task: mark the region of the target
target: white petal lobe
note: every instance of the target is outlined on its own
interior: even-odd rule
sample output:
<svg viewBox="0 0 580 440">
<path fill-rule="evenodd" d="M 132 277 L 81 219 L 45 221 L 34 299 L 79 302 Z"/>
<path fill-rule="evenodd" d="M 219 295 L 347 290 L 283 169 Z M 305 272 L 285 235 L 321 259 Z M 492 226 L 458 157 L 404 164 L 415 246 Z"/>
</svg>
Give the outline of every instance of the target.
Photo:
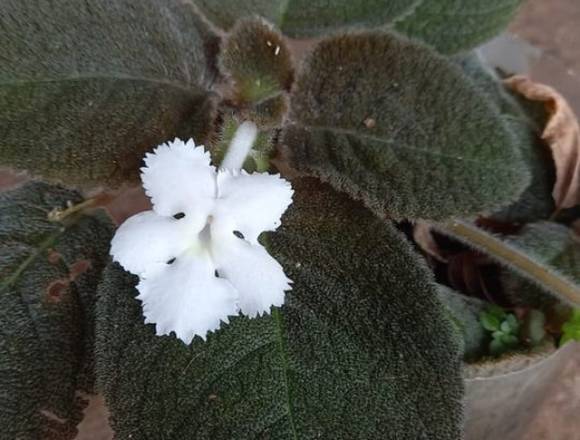
<svg viewBox="0 0 580 440">
<path fill-rule="evenodd" d="M 209 154 L 191 140 L 186 143 L 177 139 L 159 147 L 145 157 L 145 165 L 142 169 L 142 181 L 147 194 L 152 199 L 153 209 L 133 216 L 118 228 L 111 245 L 111 256 L 128 271 L 139 276 L 138 290 L 146 323 L 154 324 L 158 335 L 173 334 L 188 345 L 196 335 L 205 339 L 208 332 L 218 329 L 222 322 L 228 322 L 228 317 L 240 312 L 251 317 L 270 312 L 271 306 L 281 306 L 291 282 L 285 275 L 282 267 L 257 240 L 262 232 L 275 230 L 280 224 L 283 213 L 291 203 L 293 192 L 290 183 L 278 176 L 265 173 L 250 174 L 227 166 L 240 167 L 254 140 L 258 131 L 254 124 L 245 123 L 240 126 L 219 172 L 211 166 Z"/>
<path fill-rule="evenodd" d="M 227 322 L 228 316 L 238 314 L 237 294 L 231 285 L 225 280 L 215 277 L 213 264 L 207 254 L 199 255 L 187 253 L 173 263 L 160 268 L 154 275 L 141 280 L 137 287 L 140 293 L 138 297 L 143 302 L 143 310 L 146 322 L 155 323 L 157 335 L 167 335 L 174 331 L 176 336 L 188 345 L 196 334 L 204 339 L 209 331 L 213 331 L 219 328 L 222 321 Z"/>
<path fill-rule="evenodd" d="M 113 260 L 119 262 L 124 269 L 134 274 L 142 275 L 160 263 L 164 263 L 184 252 L 187 247 L 195 237 L 184 220 L 176 220 L 171 217 L 161 217 L 153 211 L 146 211 L 133 216 L 127 220 L 118 228 L 111 244 L 111 253 Z"/>
<path fill-rule="evenodd" d="M 261 232 L 275 230 L 280 224 L 282 215 L 291 203 L 293 192 L 290 183 L 279 176 L 262 173 L 249 174 L 245 172 L 222 171 L 218 172 L 218 198 L 214 210 L 216 219 L 226 217 L 233 224 L 234 228 L 242 233 L 245 239 L 252 243 L 257 245 L 257 238 Z"/>
<path fill-rule="evenodd" d="M 232 284 L 239 294 L 239 306 L 242 313 L 251 317 L 270 312 L 271 305 L 280 306 L 284 303 L 285 291 L 290 290 L 290 280 L 285 276 L 282 266 L 259 244 L 252 244 L 236 237 L 232 234 L 231 238 L 221 236 L 212 242 L 212 255 L 220 276 L 226 279 Z"/>
<path fill-rule="evenodd" d="M 185 213 L 197 228 L 202 229 L 214 203 L 216 192 L 216 175 L 215 168 L 210 165 L 209 153 L 205 152 L 203 146 L 196 147 L 192 140 L 185 143 L 177 139 L 172 142 L 158 146 L 153 152 L 146 155 L 145 162 L 146 166 L 142 170 L 142 181 L 147 195 L 151 197 L 154 211 L 163 216 L 172 216 L 179 213 Z"/>
</svg>

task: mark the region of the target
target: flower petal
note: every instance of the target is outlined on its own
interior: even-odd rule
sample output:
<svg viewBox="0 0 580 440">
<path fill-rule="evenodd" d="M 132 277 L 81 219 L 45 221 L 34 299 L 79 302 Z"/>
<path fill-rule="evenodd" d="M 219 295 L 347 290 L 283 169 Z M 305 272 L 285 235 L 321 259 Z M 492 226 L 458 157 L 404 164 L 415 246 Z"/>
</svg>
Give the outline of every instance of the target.
<svg viewBox="0 0 580 440">
<path fill-rule="evenodd" d="M 182 254 L 195 238 L 195 234 L 185 219 L 177 220 L 171 217 L 163 217 L 158 215 L 153 211 L 145 211 L 129 218 L 118 228 L 111 242 L 111 254 L 114 260 L 121 264 L 125 270 L 137 275 L 142 275 L 157 264 L 164 263 Z"/>
<path fill-rule="evenodd" d="M 207 332 L 220 328 L 221 321 L 228 322 L 228 316 L 238 314 L 237 293 L 230 283 L 223 279 L 217 278 L 214 273 L 214 267 L 207 253 L 195 254 L 188 252 L 170 264 L 159 266 L 156 272 L 141 280 L 137 287 L 140 293 L 138 297 L 143 303 L 143 311 L 146 323 L 155 323 L 157 335 L 167 335 L 174 331 L 178 338 L 188 345 L 196 334 L 205 339 Z"/>
<path fill-rule="evenodd" d="M 293 191 L 289 182 L 277 175 L 271 175 L 267 173 L 254 173 L 250 175 L 244 171 L 238 172 L 230 170 L 219 170 L 218 175 L 218 198 L 214 212 L 215 217 L 222 219 L 228 218 L 234 228 L 242 233 L 245 239 L 251 243 L 256 244 L 259 234 L 264 231 L 274 231 L 280 224 L 280 220 L 282 215 L 291 203 Z"/>
<path fill-rule="evenodd" d="M 213 237 L 212 244 L 212 256 L 219 276 L 228 280 L 238 292 L 240 311 L 247 316 L 254 317 L 260 314 L 269 312 L 272 305 L 279 306 L 284 303 L 285 291 L 291 289 L 289 280 L 284 273 L 282 266 L 272 257 L 268 253 L 264 247 L 259 244 L 252 244 L 231 234 L 231 238 L 223 236 Z"/>
<path fill-rule="evenodd" d="M 210 165 L 210 158 L 209 153 L 205 152 L 203 146 L 196 147 L 192 139 L 185 143 L 177 138 L 174 141 L 161 145 L 155 149 L 153 153 L 148 153 L 145 158 L 145 166 L 142 170 L 142 181 L 147 195 L 151 197 L 154 211 L 161 215 L 170 216 L 180 213 L 190 217 L 198 232 L 202 229 L 213 206 L 216 194 L 216 172 L 214 167 Z"/>
</svg>

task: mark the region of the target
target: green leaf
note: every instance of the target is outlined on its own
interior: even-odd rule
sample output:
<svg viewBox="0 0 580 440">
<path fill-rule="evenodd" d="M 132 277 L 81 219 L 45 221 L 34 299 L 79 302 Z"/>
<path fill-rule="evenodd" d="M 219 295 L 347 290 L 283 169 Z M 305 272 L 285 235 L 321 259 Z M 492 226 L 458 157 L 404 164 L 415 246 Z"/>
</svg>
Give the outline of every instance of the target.
<svg viewBox="0 0 580 440">
<path fill-rule="evenodd" d="M 484 328 L 489 331 L 498 331 L 500 328 L 500 320 L 494 315 L 490 313 L 485 313 L 481 315 L 481 323 L 483 327 Z"/>
<path fill-rule="evenodd" d="M 30 183 L 18 189 L 0 195 L 0 327 L 0 438 L 28 440 L 45 439 L 73 439 L 76 435 L 76 425 L 80 422 L 86 401 L 79 393 L 93 392 L 94 372 L 94 311 L 96 286 L 107 259 L 109 243 L 112 236 L 112 226 L 105 213 L 67 218 L 66 224 L 49 222 L 47 215 L 55 208 L 62 208 L 81 199 L 78 193 L 42 183 Z"/>
<path fill-rule="evenodd" d="M 505 333 L 508 333 L 512 331 L 512 330 L 509 323 L 507 321 L 503 321 L 500 326 L 500 330 Z"/>
<path fill-rule="evenodd" d="M 176 136 L 185 138 L 194 136 L 197 143 L 205 141 L 214 111 L 206 89 L 211 78 L 207 57 L 210 36 L 194 14 L 191 6 L 178 0 L 155 1 L 107 0 L 39 0 L 32 3 L 15 0 L 5 0 L 2 5 L 0 24 L 0 163 L 70 183 L 117 185 L 126 179 L 136 179 L 144 152 L 161 143 Z"/>
<path fill-rule="evenodd" d="M 109 266 L 100 289 L 97 330 L 98 377 L 112 415 L 113 427 L 120 438 L 198 439 L 250 439 L 261 438 L 292 439 L 385 439 L 418 438 L 455 439 L 460 437 L 462 387 L 459 340 L 440 302 L 429 272 L 400 233 L 345 196 L 312 179 L 293 182 L 295 198 L 277 233 L 268 235 L 268 247 L 294 283 L 283 307 L 255 320 L 237 316 L 204 341 L 197 338 L 187 347 L 173 337 L 155 337 L 153 325 L 144 325 L 140 303 L 135 299 L 137 278 L 124 273 L 118 265 Z"/>
<path fill-rule="evenodd" d="M 290 90 L 294 75 L 293 65 L 289 50 L 282 36 L 268 23 L 261 19 L 248 19 L 239 22 L 225 40 L 220 56 L 220 61 L 223 71 L 234 81 L 235 93 L 233 99 L 246 115 L 244 119 L 249 119 L 257 123 L 260 127 L 269 128 L 279 126 L 288 108 L 286 92 Z"/>
<path fill-rule="evenodd" d="M 227 37 L 224 43 L 220 58 L 223 69 L 236 83 L 241 98 L 248 102 L 256 102 L 270 97 L 290 88 L 293 78 L 293 68 L 290 53 L 281 35 L 277 33 L 271 25 L 261 19 L 241 20 Z"/>
<path fill-rule="evenodd" d="M 528 256 L 544 267 L 546 271 L 553 273 L 566 280 L 580 292 L 580 240 L 571 229 L 559 224 L 551 222 L 538 222 L 526 225 L 520 232 L 518 236 L 513 237 L 509 240 L 510 244 L 525 252 Z M 570 299 L 560 297 L 557 292 L 547 288 L 540 283 L 524 278 L 516 272 L 507 270 L 503 274 L 502 279 L 506 287 L 507 292 L 515 303 L 529 305 L 545 310 L 560 300 L 573 304 Z"/>
<path fill-rule="evenodd" d="M 503 85 L 495 73 L 474 53 L 454 59 L 469 77 L 480 92 L 485 95 L 500 114 L 508 126 L 516 141 L 516 145 L 531 173 L 531 180 L 529 185 L 516 202 L 503 208 L 491 216 L 495 220 L 511 223 L 524 223 L 547 219 L 556 210 L 552 193 L 555 181 L 555 168 L 550 150 L 544 143 L 541 137 L 543 126 L 537 123 L 534 109 L 524 102 L 515 98 Z"/>
<path fill-rule="evenodd" d="M 480 322 L 480 315 L 488 307 L 486 303 L 476 298 L 466 296 L 452 290 L 443 285 L 438 285 L 439 298 L 448 307 L 452 315 L 453 320 L 459 328 L 463 336 L 464 346 L 464 360 L 468 362 L 472 362 L 483 356 L 487 352 L 489 340 L 488 334 L 485 330 Z"/>
<path fill-rule="evenodd" d="M 380 216 L 387 215 L 396 219 L 407 218 L 440 219 L 453 216 L 465 216 L 496 209 L 514 200 L 528 184 L 528 173 L 507 127 L 499 115 L 455 66 L 427 48 L 385 33 L 362 33 L 336 37 L 322 41 L 307 60 L 303 71 L 298 78 L 291 102 L 290 122 L 285 129 L 281 143 L 290 165 L 300 171 L 317 177 L 361 200 Z"/>
<path fill-rule="evenodd" d="M 505 334 L 503 335 L 502 335 L 501 339 L 504 345 L 509 348 L 513 348 L 517 346 L 519 342 L 518 338 L 514 335 L 510 334 Z"/>
<path fill-rule="evenodd" d="M 310 37 L 330 33 L 345 27 L 358 27 L 381 26 L 411 10 L 419 0 L 360 0 L 356 1 L 348 0 L 195 0 L 195 3 L 208 19 L 218 26 L 224 29 L 231 29 L 238 19 L 258 15 L 263 17 L 272 22 L 286 34 L 293 37 Z"/>
<path fill-rule="evenodd" d="M 505 29 L 514 16 L 522 0 L 423 0 L 412 13 L 406 15 L 393 25 L 396 30 L 408 36 L 425 42 L 443 53 L 450 54 L 468 50 L 476 47 L 495 36 Z"/>
<path fill-rule="evenodd" d="M 491 341 L 489 349 L 490 349 L 490 353 L 495 356 L 498 356 L 502 354 L 507 351 L 507 348 L 501 339 L 495 339 Z"/>
<path fill-rule="evenodd" d="M 515 315 L 506 313 L 503 309 L 497 306 L 491 306 L 479 316 L 483 327 L 490 332 L 493 339 L 489 344 L 489 353 L 494 356 L 498 356 L 518 348 L 520 344 L 518 333 L 520 325 Z"/>
<path fill-rule="evenodd" d="M 519 323 L 515 315 L 511 314 L 508 314 L 505 319 L 505 322 L 507 326 L 507 330 L 503 330 L 508 332 L 517 333 L 519 330 Z"/>
<path fill-rule="evenodd" d="M 572 313 L 572 315 L 568 321 L 562 325 L 562 337 L 560 341 L 560 346 L 562 346 L 568 342 L 573 341 L 580 341 L 580 309 L 575 309 Z"/>
</svg>

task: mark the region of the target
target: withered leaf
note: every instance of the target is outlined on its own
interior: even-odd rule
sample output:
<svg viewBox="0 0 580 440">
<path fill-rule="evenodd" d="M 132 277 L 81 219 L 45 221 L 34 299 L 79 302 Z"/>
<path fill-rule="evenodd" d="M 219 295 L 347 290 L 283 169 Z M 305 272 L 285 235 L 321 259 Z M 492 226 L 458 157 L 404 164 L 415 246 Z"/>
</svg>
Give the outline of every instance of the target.
<svg viewBox="0 0 580 440">
<path fill-rule="evenodd" d="M 522 75 L 517 75 L 505 80 L 506 85 L 530 100 L 543 102 L 549 115 L 542 136 L 546 143 L 551 149 L 556 167 L 556 182 L 552 193 L 556 204 L 557 209 L 567 208 L 580 204 L 580 127 L 577 117 L 565 98 L 552 87 L 536 82 Z"/>
</svg>

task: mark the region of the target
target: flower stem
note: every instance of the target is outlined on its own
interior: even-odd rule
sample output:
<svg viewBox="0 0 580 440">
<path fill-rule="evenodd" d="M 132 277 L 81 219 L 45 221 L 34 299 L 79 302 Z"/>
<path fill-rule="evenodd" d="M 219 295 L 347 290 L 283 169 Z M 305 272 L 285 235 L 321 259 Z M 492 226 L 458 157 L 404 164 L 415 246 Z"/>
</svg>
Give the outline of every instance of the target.
<svg viewBox="0 0 580 440">
<path fill-rule="evenodd" d="M 256 124 L 252 122 L 246 121 L 239 126 L 231 142 L 227 152 L 221 164 L 221 169 L 227 169 L 238 170 L 242 168 L 243 164 L 257 137 L 258 131 Z"/>
<path fill-rule="evenodd" d="M 96 196 L 85 200 L 77 204 L 69 204 L 68 208 L 62 209 L 56 208 L 49 212 L 48 217 L 49 221 L 54 222 L 62 222 L 71 216 L 82 212 L 82 211 L 100 206 L 108 197 L 104 194 L 100 194 Z"/>
<path fill-rule="evenodd" d="M 565 277 L 533 259 L 520 249 L 467 222 L 456 220 L 447 223 L 432 225 L 439 231 L 446 235 L 454 237 L 468 245 L 480 250 L 495 260 L 513 269 L 525 278 L 574 305 L 580 305 L 580 288 Z"/>
</svg>

